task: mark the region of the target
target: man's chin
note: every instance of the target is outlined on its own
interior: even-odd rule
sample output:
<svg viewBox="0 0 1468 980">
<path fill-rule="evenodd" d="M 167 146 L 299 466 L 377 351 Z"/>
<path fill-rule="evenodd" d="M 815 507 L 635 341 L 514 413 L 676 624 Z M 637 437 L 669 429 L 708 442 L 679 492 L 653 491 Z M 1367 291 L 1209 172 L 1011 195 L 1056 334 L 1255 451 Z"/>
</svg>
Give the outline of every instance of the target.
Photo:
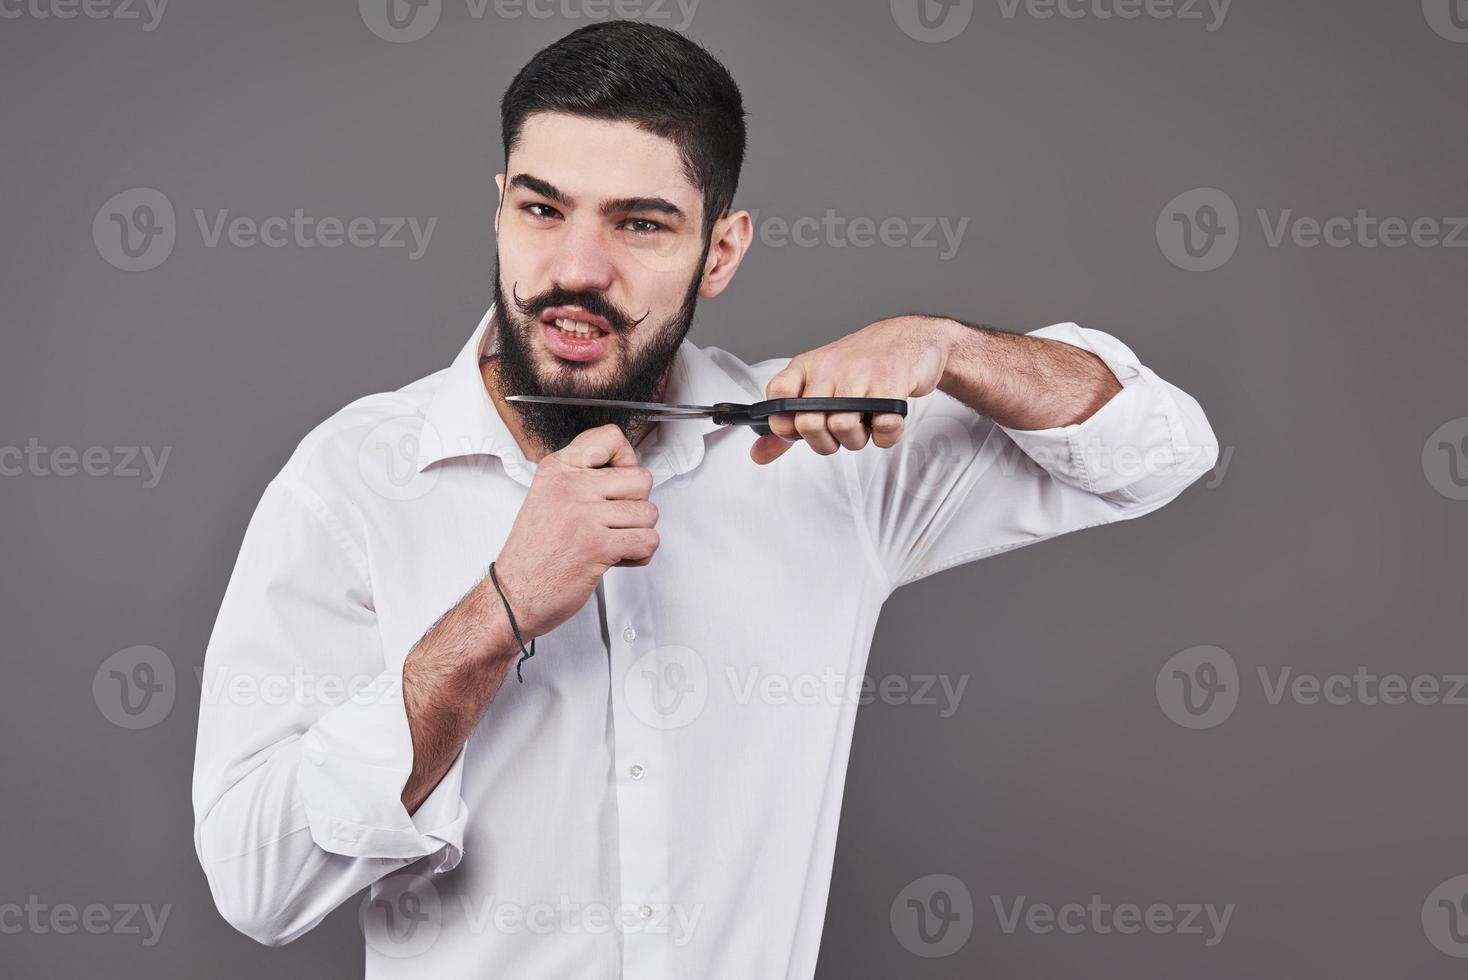
<svg viewBox="0 0 1468 980">
<path fill-rule="evenodd" d="M 567 361 L 547 352 L 538 359 L 534 374 L 537 386 L 541 393 L 560 396 L 602 398 L 621 398 L 619 391 L 621 379 L 617 365 L 610 360 L 610 356 L 596 362 L 579 362 Z"/>
</svg>

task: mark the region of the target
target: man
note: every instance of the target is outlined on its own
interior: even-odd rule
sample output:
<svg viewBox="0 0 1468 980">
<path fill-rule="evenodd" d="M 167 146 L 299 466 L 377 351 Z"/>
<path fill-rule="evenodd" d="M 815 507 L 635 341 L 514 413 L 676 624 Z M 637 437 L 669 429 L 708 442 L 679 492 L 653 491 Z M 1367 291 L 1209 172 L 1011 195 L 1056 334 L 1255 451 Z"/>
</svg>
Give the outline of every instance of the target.
<svg viewBox="0 0 1468 980">
<path fill-rule="evenodd" d="M 620 21 L 581 28 L 540 53 L 515 77 L 501 104 L 506 167 L 500 176 L 494 305 L 451 366 L 402 389 L 357 400 L 312 431 L 265 491 L 248 529 L 207 653 L 199 730 L 194 792 L 196 847 L 221 913 L 240 930 L 268 945 L 290 942 L 361 890 L 368 976 L 811 977 L 819 948 L 857 696 L 878 611 L 893 589 L 939 570 L 1076 529 L 1141 515 L 1162 506 L 1213 464 L 1218 447 L 1197 402 L 1150 371 L 1116 338 L 1064 323 L 1021 337 L 920 314 L 880 321 L 808 353 L 751 364 L 686 341 L 696 302 L 726 289 L 753 238 L 749 213 L 730 209 L 746 144 L 741 97 L 730 74 L 699 46 L 667 30 Z M 705 421 L 641 422 L 600 409 L 507 402 L 515 392 L 693 403 L 834 395 L 909 398 L 909 415 L 801 414 L 774 417 L 769 436 Z"/>
</svg>

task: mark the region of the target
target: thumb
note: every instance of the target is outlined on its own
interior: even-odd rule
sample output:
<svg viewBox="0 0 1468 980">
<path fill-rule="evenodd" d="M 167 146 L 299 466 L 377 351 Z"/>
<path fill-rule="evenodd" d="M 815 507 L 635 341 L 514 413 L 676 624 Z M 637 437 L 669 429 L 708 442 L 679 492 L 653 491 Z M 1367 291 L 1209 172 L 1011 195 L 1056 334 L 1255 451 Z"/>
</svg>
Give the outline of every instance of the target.
<svg viewBox="0 0 1468 980">
<path fill-rule="evenodd" d="M 793 441 L 787 440 L 780 436 L 772 433 L 767 435 L 761 435 L 751 445 L 750 456 L 753 461 L 759 464 L 766 464 L 780 457 L 792 447 L 799 440 Z"/>
</svg>

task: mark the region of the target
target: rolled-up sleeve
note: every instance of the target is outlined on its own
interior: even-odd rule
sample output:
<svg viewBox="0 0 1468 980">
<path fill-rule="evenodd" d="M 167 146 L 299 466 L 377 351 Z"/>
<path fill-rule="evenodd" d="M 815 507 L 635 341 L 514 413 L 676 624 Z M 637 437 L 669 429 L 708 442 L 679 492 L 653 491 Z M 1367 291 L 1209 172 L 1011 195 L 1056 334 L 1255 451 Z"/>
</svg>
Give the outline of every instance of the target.
<svg viewBox="0 0 1468 980">
<path fill-rule="evenodd" d="M 206 652 L 193 783 L 196 850 L 220 911 L 237 929 L 274 946 L 299 937 L 361 888 L 408 862 L 431 856 L 431 870 L 449 870 L 460 860 L 467 810 L 460 796 L 462 755 L 426 801 L 410 815 L 399 798 L 413 765 L 413 751 L 401 689 L 401 655 L 389 661 L 382 648 L 364 554 L 311 489 L 290 484 L 281 475 L 267 487 L 249 525 Z"/>
<path fill-rule="evenodd" d="M 1114 374 L 1123 388 L 1082 423 L 1039 430 L 1019 430 L 1001 426 L 941 391 L 910 401 L 903 439 L 889 450 L 870 445 L 851 455 L 848 470 L 862 533 L 868 535 L 874 557 L 894 589 L 940 570 L 1074 530 L 1144 515 L 1168 503 L 1217 463 L 1219 445 L 1201 406 L 1191 396 L 1146 367 L 1124 343 L 1104 332 L 1065 322 L 1034 331 L 1029 335 L 1068 343 L 1096 354 Z"/>
</svg>

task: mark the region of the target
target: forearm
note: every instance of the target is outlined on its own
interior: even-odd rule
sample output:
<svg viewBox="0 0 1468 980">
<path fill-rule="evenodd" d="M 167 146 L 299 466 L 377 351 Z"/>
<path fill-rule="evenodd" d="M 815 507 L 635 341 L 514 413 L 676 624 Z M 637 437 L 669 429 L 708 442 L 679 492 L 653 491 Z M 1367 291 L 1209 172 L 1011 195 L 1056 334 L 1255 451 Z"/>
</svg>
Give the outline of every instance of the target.
<svg viewBox="0 0 1468 980">
<path fill-rule="evenodd" d="M 946 363 L 937 388 L 999 424 L 1011 429 L 1038 430 L 1077 424 L 1089 418 L 1123 388 L 1120 382 L 1099 356 L 1065 342 L 1009 333 L 950 319 L 934 318 L 928 327 L 946 351 Z"/>
<path fill-rule="evenodd" d="M 402 791 L 402 803 L 411 815 L 425 801 L 452 765 L 484 711 L 501 686 L 519 650 L 499 596 L 487 576 L 425 633 L 405 660 L 403 670 L 403 695 L 413 748 L 413 770 Z"/>
</svg>

